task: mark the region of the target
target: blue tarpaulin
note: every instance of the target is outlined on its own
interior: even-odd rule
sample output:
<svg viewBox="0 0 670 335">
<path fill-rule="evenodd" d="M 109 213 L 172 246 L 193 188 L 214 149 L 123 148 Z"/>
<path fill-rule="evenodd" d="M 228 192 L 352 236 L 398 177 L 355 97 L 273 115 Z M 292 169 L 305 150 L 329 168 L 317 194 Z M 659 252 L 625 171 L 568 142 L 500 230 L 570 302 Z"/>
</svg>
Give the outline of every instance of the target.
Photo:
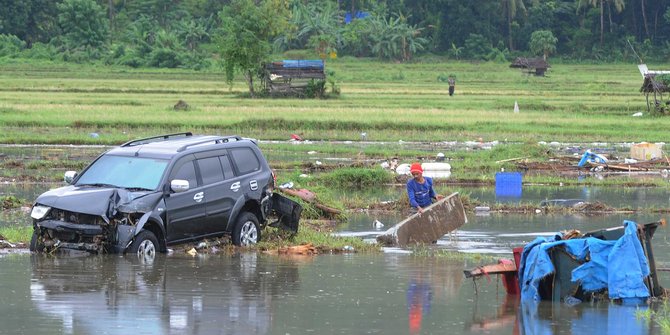
<svg viewBox="0 0 670 335">
<path fill-rule="evenodd" d="M 324 62 L 321 60 L 284 60 L 282 61 L 284 69 L 285 68 L 312 68 L 323 69 L 324 67 Z"/>
<path fill-rule="evenodd" d="M 519 281 L 521 288 L 521 301 L 540 301 L 539 287 L 541 279 L 556 272 L 549 253 L 552 248 L 560 246 L 577 261 L 583 263 L 572 271 L 572 282 L 579 283 L 585 292 L 594 292 L 607 288 L 610 299 L 621 299 L 625 302 L 635 303 L 642 301 L 650 296 L 649 289 L 644 285 L 644 280 L 650 273 L 648 261 L 644 253 L 637 234 L 637 224 L 632 221 L 624 221 L 625 230 L 623 236 L 616 240 L 608 241 L 592 237 L 562 240 L 560 234 L 550 238 L 539 237 L 524 247 L 519 268 Z"/>
</svg>

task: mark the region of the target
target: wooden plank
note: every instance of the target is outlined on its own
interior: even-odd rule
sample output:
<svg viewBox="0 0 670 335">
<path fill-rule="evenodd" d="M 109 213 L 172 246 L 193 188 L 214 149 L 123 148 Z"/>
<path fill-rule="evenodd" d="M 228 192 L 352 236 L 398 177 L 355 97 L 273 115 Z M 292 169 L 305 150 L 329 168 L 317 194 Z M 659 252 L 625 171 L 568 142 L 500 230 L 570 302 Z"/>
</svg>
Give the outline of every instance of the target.
<svg viewBox="0 0 670 335">
<path fill-rule="evenodd" d="M 464 270 L 465 278 L 478 277 L 487 275 L 511 273 L 514 274 L 517 270 L 516 265 L 511 262 L 509 263 L 505 263 L 491 264 L 477 267 L 471 270 Z"/>
<path fill-rule="evenodd" d="M 298 189 L 284 188 L 279 188 L 280 191 L 286 194 L 298 197 L 304 201 L 309 203 L 320 209 L 325 212 L 336 215 L 341 214 L 341 210 L 327 206 L 320 203 L 317 199 L 316 194 L 306 189 L 302 189 L 296 190 Z"/>
<path fill-rule="evenodd" d="M 458 193 L 454 193 L 441 200 L 425 208 L 423 213 L 417 213 L 410 216 L 385 232 L 385 233 L 377 237 L 377 241 L 382 244 L 388 246 L 399 246 L 404 247 L 409 245 L 433 243 L 446 234 L 460 227 L 467 222 L 465 211 Z"/>
</svg>

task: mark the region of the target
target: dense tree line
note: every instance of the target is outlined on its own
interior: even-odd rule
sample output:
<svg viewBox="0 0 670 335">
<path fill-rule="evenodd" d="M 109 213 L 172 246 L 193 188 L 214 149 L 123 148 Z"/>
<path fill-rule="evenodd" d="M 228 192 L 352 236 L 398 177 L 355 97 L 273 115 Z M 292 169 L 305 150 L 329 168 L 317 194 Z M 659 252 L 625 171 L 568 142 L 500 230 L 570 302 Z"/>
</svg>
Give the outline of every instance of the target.
<svg viewBox="0 0 670 335">
<path fill-rule="evenodd" d="M 262 53 L 309 49 L 325 58 L 339 56 L 373 57 L 397 61 L 408 61 L 419 55 L 434 54 L 460 59 L 504 61 L 520 55 L 557 55 L 565 59 L 622 60 L 636 60 L 629 42 L 644 60 L 667 61 L 670 51 L 670 0 L 487 0 L 469 1 L 447 0 L 91 0 L 0 0 L 0 57 L 16 57 L 84 62 L 95 61 L 133 66 L 206 68 L 240 55 L 230 48 L 230 43 L 256 43 Z M 258 35 L 244 35 L 245 31 L 255 31 Z M 241 24 L 247 25 L 244 31 L 236 28 Z"/>
</svg>

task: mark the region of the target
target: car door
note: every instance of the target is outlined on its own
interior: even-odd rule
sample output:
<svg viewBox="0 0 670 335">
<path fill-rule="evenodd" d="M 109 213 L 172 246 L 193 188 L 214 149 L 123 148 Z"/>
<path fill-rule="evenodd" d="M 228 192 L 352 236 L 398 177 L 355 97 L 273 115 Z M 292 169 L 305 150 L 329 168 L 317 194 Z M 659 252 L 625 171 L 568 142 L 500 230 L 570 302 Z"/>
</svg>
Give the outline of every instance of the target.
<svg viewBox="0 0 670 335">
<path fill-rule="evenodd" d="M 168 185 L 172 180 L 179 179 L 189 181 L 189 190 L 178 193 L 171 191 L 165 199 L 167 212 L 166 216 L 167 220 L 166 227 L 168 242 L 175 242 L 193 238 L 203 234 L 205 224 L 207 219 L 206 208 L 206 196 L 204 188 L 200 186 L 200 183 L 196 171 L 194 157 L 190 154 L 175 164 L 169 176 Z"/>
<path fill-rule="evenodd" d="M 234 191 L 237 189 L 236 182 L 232 180 L 233 174 L 232 168 L 225 150 L 212 153 L 203 154 L 196 160 L 203 180 L 204 190 L 207 195 L 207 200 L 206 209 L 207 213 L 206 226 L 206 234 L 217 234 L 225 231 L 230 213 L 241 193 Z"/>
<path fill-rule="evenodd" d="M 231 180 L 233 182 L 230 187 L 232 191 L 240 196 L 244 196 L 248 199 L 253 199 L 260 201 L 264 185 L 266 185 L 270 177 L 262 178 L 261 170 L 261 162 L 255 151 L 248 147 L 229 148 L 230 159 L 235 172 L 235 177 Z"/>
</svg>

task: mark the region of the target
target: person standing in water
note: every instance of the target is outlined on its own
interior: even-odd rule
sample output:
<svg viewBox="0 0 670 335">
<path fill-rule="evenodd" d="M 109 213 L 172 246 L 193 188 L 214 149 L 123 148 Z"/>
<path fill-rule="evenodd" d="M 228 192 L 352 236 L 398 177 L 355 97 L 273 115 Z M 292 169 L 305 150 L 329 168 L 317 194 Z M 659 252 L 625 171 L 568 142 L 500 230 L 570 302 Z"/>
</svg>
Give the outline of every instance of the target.
<svg viewBox="0 0 670 335">
<path fill-rule="evenodd" d="M 443 198 L 443 196 L 436 193 L 433 187 L 433 182 L 432 178 L 423 176 L 423 169 L 420 163 L 413 163 L 410 167 L 410 173 L 412 174 L 413 178 L 408 181 L 406 185 L 410 206 L 416 209 L 418 213 L 423 213 L 425 207 L 427 207 L 432 204 L 433 200 L 439 200 Z"/>
</svg>

